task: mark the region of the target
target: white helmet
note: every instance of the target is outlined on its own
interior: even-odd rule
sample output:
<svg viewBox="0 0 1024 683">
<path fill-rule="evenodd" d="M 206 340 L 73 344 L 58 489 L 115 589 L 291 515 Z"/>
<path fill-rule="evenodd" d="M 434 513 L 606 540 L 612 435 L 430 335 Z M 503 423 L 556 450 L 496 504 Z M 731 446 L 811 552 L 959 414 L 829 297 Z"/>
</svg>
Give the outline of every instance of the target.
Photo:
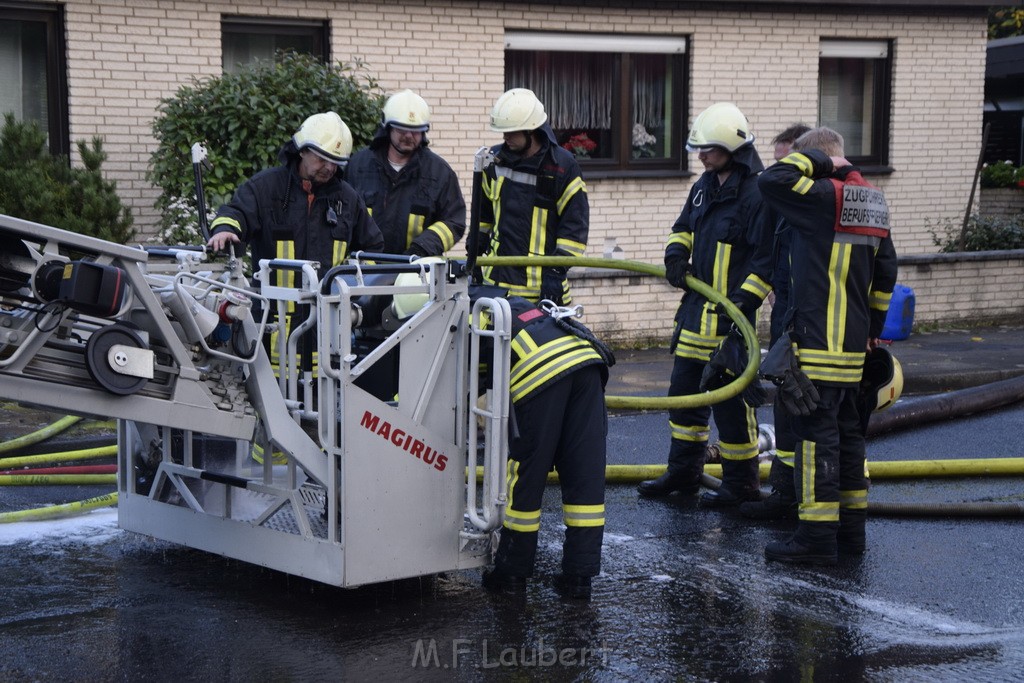
<svg viewBox="0 0 1024 683">
<path fill-rule="evenodd" d="M 754 141 L 747 119 L 737 106 L 731 103 L 724 102 L 711 105 L 698 115 L 694 122 L 687 141 L 687 151 L 694 152 L 707 147 L 720 147 L 732 153 L 741 147 Z"/>
<path fill-rule="evenodd" d="M 417 132 L 426 132 L 430 126 L 430 108 L 424 99 L 413 91 L 407 89 L 393 95 L 388 99 L 383 108 L 383 126 L 395 126 L 402 129 Z"/>
<path fill-rule="evenodd" d="M 307 118 L 293 137 L 294 143 L 299 150 L 309 149 L 325 160 L 338 164 L 345 162 L 351 154 L 353 139 L 349 129 L 337 113 L 331 111 L 323 113 L 315 114 Z"/>
<path fill-rule="evenodd" d="M 904 384 L 902 367 L 898 360 L 886 348 L 876 347 L 867 353 L 865 360 L 860 390 L 873 405 L 872 412 L 879 412 L 892 406 L 901 396 Z"/>
<path fill-rule="evenodd" d="M 395 294 L 393 300 L 393 310 L 396 317 L 401 320 L 411 317 L 429 302 L 429 292 L 415 292 L 413 293 L 403 293 Z M 398 274 L 393 283 L 397 286 L 410 286 L 427 284 L 421 276 L 421 272 L 429 274 L 429 267 L 420 272 L 408 272 Z M 444 259 L 440 257 L 424 257 L 414 261 L 416 265 L 439 263 L 444 263 Z"/>
<path fill-rule="evenodd" d="M 490 116 L 490 130 L 503 133 L 521 131 L 531 131 L 540 127 L 548 119 L 543 106 L 533 91 L 523 88 L 514 88 L 501 95 L 495 103 Z"/>
</svg>

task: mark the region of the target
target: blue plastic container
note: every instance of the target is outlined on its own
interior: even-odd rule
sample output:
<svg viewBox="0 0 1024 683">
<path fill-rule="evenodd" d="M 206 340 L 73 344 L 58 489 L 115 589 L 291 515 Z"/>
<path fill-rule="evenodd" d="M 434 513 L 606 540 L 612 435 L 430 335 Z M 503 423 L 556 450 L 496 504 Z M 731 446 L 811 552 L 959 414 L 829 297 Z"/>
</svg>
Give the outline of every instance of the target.
<svg viewBox="0 0 1024 683">
<path fill-rule="evenodd" d="M 913 323 L 915 304 L 915 296 L 912 289 L 896 283 L 892 296 L 886 320 L 881 335 L 881 339 L 892 340 L 903 340 L 909 337 Z"/>
</svg>

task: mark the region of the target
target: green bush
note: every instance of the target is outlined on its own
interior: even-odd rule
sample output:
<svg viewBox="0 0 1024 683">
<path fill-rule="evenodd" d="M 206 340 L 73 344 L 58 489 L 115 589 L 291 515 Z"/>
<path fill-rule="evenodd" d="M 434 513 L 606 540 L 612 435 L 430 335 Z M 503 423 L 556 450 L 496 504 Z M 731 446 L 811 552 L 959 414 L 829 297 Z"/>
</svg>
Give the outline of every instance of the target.
<svg viewBox="0 0 1024 683">
<path fill-rule="evenodd" d="M 1020 181 L 1024 181 L 1024 167 L 1018 168 L 1008 161 L 1002 161 L 991 164 L 987 164 L 982 169 L 980 179 L 982 187 L 1016 187 Z"/>
<path fill-rule="evenodd" d="M 1024 213 L 1010 218 L 999 218 L 974 215 L 969 219 L 965 236 L 964 249 L 959 248 L 961 225 L 945 224 L 942 236 L 932 231 L 933 242 L 944 253 L 952 253 L 962 251 L 979 251 L 1024 249 Z"/>
<path fill-rule="evenodd" d="M 130 212 L 122 203 L 116 192 L 116 184 L 103 178 L 100 168 L 108 156 L 102 151 L 102 138 L 94 137 L 90 145 L 80 139 L 76 144 L 85 168 L 72 168 L 66 156 L 52 156 L 47 149 L 46 135 L 36 122 L 18 122 L 12 113 L 6 113 L 0 137 L 0 213 L 123 244 L 131 240 L 135 233 Z"/>
<path fill-rule="evenodd" d="M 257 61 L 239 72 L 201 80 L 179 88 L 175 96 L 162 100 L 152 128 L 159 146 L 151 158 L 148 179 L 162 189 L 156 205 L 163 215 L 161 238 L 169 242 L 197 242 L 198 224 L 191 146 L 198 141 L 206 145 L 210 167 L 203 177 L 205 199 L 210 214 L 230 198 L 237 187 L 258 171 L 278 164 L 278 151 L 310 114 L 335 110 L 351 129 L 356 149 L 368 143 L 379 124 L 383 95 L 363 63 L 326 65 L 311 56 L 287 52 L 278 54 L 275 62 Z"/>
</svg>

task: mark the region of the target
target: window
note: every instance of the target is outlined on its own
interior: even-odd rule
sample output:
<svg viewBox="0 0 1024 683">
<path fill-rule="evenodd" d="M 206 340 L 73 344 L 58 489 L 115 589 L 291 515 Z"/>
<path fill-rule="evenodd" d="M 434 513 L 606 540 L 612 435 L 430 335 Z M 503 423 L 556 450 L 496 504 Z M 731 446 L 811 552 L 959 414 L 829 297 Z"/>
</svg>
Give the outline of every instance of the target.
<svg viewBox="0 0 1024 683">
<path fill-rule="evenodd" d="M 851 162 L 866 167 L 874 166 L 885 167 L 888 163 L 888 148 L 891 68 L 891 44 L 887 41 L 821 40 L 819 54 L 819 92 L 818 115 L 819 125 L 831 127 L 844 136 L 846 156 Z"/>
<path fill-rule="evenodd" d="M 683 171 L 685 162 L 683 121 L 687 110 L 685 79 L 686 38 L 678 37 L 509 32 L 506 36 L 505 88 L 524 87 L 533 90 L 544 105 L 558 143 L 575 154 L 588 176 L 660 174 Z"/>
<path fill-rule="evenodd" d="M 65 60 L 63 16 L 61 7 L 37 5 L 20 9 L 0 9 L 0 115 L 12 112 L 18 121 L 36 121 L 47 135 L 47 141 L 51 154 L 68 154 L 70 150 L 67 111 L 66 65 Z"/>
<path fill-rule="evenodd" d="M 327 22 L 256 18 L 224 17 L 222 21 L 222 59 L 224 72 L 235 73 L 244 65 L 257 60 L 272 60 L 277 52 L 282 50 L 318 56 L 324 62 L 328 62 L 329 28 Z"/>
</svg>

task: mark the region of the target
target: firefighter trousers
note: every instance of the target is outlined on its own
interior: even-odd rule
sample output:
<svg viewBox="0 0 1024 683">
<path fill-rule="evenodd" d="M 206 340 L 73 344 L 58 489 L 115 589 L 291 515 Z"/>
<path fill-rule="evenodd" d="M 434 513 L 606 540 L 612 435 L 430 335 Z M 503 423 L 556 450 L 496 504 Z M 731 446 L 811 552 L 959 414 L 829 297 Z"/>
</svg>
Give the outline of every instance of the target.
<svg viewBox="0 0 1024 683">
<path fill-rule="evenodd" d="M 866 510 L 867 498 L 865 471 L 865 446 L 864 423 L 857 405 L 857 389 L 816 385 L 820 396 L 818 407 L 808 416 L 793 416 L 792 425 L 798 440 L 795 459 L 795 480 L 799 504 L 798 510 L 801 523 L 839 523 L 839 509 Z"/>
<path fill-rule="evenodd" d="M 558 471 L 561 490 L 563 518 L 566 528 L 563 547 L 562 570 L 566 575 L 595 576 L 600 572 L 601 545 L 603 540 L 607 421 L 601 368 L 591 364 L 553 382 L 533 398 L 514 405 L 518 434 L 511 437 L 508 467 L 509 500 L 495 562 L 496 571 L 515 576 L 531 577 L 535 559 L 543 496 L 549 470 Z"/>
<path fill-rule="evenodd" d="M 702 465 L 710 434 L 709 421 L 713 413 L 720 440 L 719 444 L 723 460 L 723 485 L 730 483 L 736 488 L 757 487 L 756 465 L 750 466 L 758 457 L 756 412 L 745 404 L 740 395 L 709 406 L 669 410 L 669 417 L 672 445 L 667 469 L 672 473 L 690 473 Z M 680 396 L 700 393 L 700 382 L 706 363 L 679 356 L 675 356 L 668 396 Z M 734 470 L 737 474 L 735 482 L 727 482 Z"/>
</svg>

